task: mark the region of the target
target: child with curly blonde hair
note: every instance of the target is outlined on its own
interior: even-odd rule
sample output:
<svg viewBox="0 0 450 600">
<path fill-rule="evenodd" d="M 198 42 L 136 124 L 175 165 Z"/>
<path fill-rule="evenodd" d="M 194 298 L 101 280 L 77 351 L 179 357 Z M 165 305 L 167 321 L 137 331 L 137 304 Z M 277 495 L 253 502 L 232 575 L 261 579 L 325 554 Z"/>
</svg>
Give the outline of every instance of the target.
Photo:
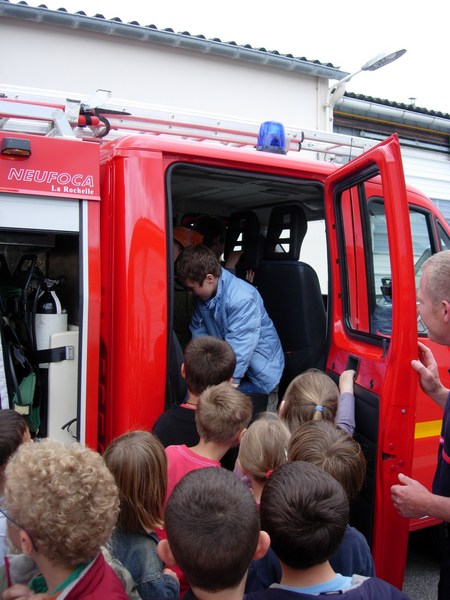
<svg viewBox="0 0 450 600">
<path fill-rule="evenodd" d="M 0 412 L 0 504 L 3 504 L 3 497 L 5 481 L 5 471 L 6 465 L 10 457 L 22 443 L 30 441 L 31 437 L 27 422 L 24 416 L 11 409 L 2 409 Z M 8 551 L 7 536 L 7 520 L 0 512 L 0 565 L 4 565 L 4 558 Z"/>
<path fill-rule="evenodd" d="M 68 447 L 57 441 L 46 439 L 38 443 L 21 444 L 6 466 L 5 505 L 2 510 L 8 521 L 9 535 L 16 548 L 33 561 L 42 575 L 35 576 L 28 585 L 17 583 L 3 593 L 2 599 L 9 600 L 36 595 L 50 599 L 63 598 L 67 600 L 102 600 L 106 598 L 113 600 L 128 600 L 121 582 L 104 559 L 101 548 L 110 538 L 119 510 L 119 495 L 114 479 L 98 453 L 77 444 Z"/>
</svg>

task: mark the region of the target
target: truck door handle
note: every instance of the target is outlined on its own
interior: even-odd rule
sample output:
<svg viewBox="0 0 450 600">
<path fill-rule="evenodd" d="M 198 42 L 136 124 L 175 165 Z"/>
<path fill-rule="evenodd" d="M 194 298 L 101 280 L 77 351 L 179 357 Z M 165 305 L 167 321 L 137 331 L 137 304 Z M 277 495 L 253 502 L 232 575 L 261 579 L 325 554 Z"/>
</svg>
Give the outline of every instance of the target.
<svg viewBox="0 0 450 600">
<path fill-rule="evenodd" d="M 360 362 L 360 358 L 356 356 L 350 355 L 349 354 L 346 365 L 346 370 L 354 370 L 355 374 L 354 378 L 355 380 L 358 373 L 358 371 Z"/>
</svg>

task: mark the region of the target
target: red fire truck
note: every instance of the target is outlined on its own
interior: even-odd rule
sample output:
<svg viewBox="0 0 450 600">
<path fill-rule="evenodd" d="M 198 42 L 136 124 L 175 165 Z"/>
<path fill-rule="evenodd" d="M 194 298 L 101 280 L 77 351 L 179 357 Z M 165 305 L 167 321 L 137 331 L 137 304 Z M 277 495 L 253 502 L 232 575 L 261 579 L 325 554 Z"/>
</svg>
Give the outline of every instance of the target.
<svg viewBox="0 0 450 600">
<path fill-rule="evenodd" d="M 0 367 L 2 409 L 10 405 L 30 416 L 40 433 L 68 441 L 74 438 L 101 451 L 114 437 L 132 428 L 151 428 L 156 418 L 178 395 L 179 351 L 173 331 L 173 283 L 172 226 L 190 224 L 200 215 L 216 215 L 228 225 L 225 252 L 243 249 L 242 267 L 255 269 L 255 282 L 279 333 L 287 361 L 280 391 L 294 375 L 310 367 L 320 367 L 336 380 L 345 368 L 355 368 L 356 436 L 367 456 L 367 484 L 352 509 L 352 523 L 368 537 L 379 576 L 401 587 L 409 530 L 432 524 L 430 519 L 410 521 L 400 518 L 392 506 L 389 489 L 402 471 L 430 486 L 435 466 L 442 411 L 420 391 L 409 361 L 417 356 L 418 337 L 432 348 L 448 386 L 449 350 L 429 342 L 423 323 L 418 323 L 415 299 L 422 263 L 431 254 L 450 247 L 450 228 L 431 201 L 418 191 L 405 186 L 399 143 L 395 135 L 363 153 L 359 138 L 286 129 L 287 150 L 257 142 L 258 128 L 251 124 L 226 123 L 207 119 L 190 119 L 148 110 L 137 116 L 121 110 L 91 109 L 79 102 L 60 103 L 3 97 L 0 101 L 0 255 L 3 362 Z M 339 161 L 350 149 L 357 157 L 340 166 Z M 308 242 L 309 258 L 303 252 Z"/>
</svg>

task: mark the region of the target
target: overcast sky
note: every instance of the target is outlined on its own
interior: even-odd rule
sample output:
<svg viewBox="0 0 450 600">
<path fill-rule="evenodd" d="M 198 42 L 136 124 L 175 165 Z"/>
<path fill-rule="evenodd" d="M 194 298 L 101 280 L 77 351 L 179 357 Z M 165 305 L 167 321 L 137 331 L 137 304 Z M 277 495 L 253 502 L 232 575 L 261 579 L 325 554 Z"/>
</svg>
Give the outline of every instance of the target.
<svg viewBox="0 0 450 600">
<path fill-rule="evenodd" d="M 89 17 L 99 13 L 106 18 L 119 17 L 125 22 L 136 20 L 142 25 L 152 24 L 161 29 L 170 27 L 178 32 L 187 31 L 193 35 L 202 34 L 207 37 L 265 48 L 325 63 L 329 62 L 347 72 L 355 72 L 367 61 L 382 52 L 405 48 L 408 52 L 395 62 L 375 72 L 359 74 L 347 84 L 346 90 L 408 104 L 411 98 L 416 98 L 416 105 L 429 109 L 450 113 L 450 101 L 448 95 L 448 45 L 450 21 L 450 3 L 444 0 L 428 0 L 422 3 L 400 0 L 378 0 L 371 2 L 356 0 L 311 0 L 225 0 L 127 0 L 27 0 L 31 7 L 44 3 L 50 9 L 65 8 L 72 13 L 82 9 Z"/>
</svg>

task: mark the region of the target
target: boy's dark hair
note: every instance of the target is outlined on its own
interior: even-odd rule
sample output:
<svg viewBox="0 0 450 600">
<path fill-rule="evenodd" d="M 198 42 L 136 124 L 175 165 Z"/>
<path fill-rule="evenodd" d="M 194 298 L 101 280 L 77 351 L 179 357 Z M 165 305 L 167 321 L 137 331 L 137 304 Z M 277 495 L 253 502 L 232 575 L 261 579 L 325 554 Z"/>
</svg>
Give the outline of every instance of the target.
<svg viewBox="0 0 450 600">
<path fill-rule="evenodd" d="M 197 396 L 201 394 L 207 387 L 225 382 L 232 378 L 236 363 L 236 357 L 234 351 L 230 345 L 223 340 L 209 336 L 201 336 L 190 341 L 185 350 L 184 359 L 185 379 L 188 390 Z"/>
<path fill-rule="evenodd" d="M 324 562 L 336 551 L 342 540 L 348 520 L 349 509 L 347 495 L 339 482 L 326 472 L 312 464 L 300 461 L 285 464 L 276 469 L 266 482 L 262 495 L 260 508 L 261 528 L 269 533 L 272 548 L 280 560 L 288 566 L 295 569 L 306 569 Z"/>
<path fill-rule="evenodd" d="M 329 421 L 310 421 L 297 428 L 292 435 L 288 447 L 288 461 L 305 461 L 313 464 L 323 469 L 337 479 L 347 493 L 349 500 L 353 499 L 361 489 L 364 483 L 366 468 L 366 460 L 358 442 L 343 430 Z"/>
<path fill-rule="evenodd" d="M 183 284 L 187 279 L 201 286 L 208 274 L 219 277 L 221 272 L 221 267 L 219 261 L 215 255 L 210 249 L 203 245 L 196 245 L 185 249 L 178 258 L 176 264 L 176 271 L 177 279 Z"/>
<path fill-rule="evenodd" d="M 205 215 L 198 218 L 193 225 L 194 229 L 203 235 L 203 244 L 209 248 L 214 244 L 218 237 L 222 244 L 225 242 L 226 232 L 226 225 L 217 217 Z"/>
<path fill-rule="evenodd" d="M 216 592 L 237 586 L 245 575 L 257 547 L 260 529 L 258 510 L 249 488 L 230 472 L 220 468 L 205 468 L 192 471 L 185 475 L 175 487 L 167 502 L 165 517 L 165 524 L 168 542 L 176 562 L 192 586 L 211 592 Z"/>
<path fill-rule="evenodd" d="M 23 437 L 28 427 L 26 420 L 23 416 L 14 410 L 10 409 L 4 409 L 0 411 L 0 466 L 4 466 L 10 457 L 22 443 Z"/>
</svg>

